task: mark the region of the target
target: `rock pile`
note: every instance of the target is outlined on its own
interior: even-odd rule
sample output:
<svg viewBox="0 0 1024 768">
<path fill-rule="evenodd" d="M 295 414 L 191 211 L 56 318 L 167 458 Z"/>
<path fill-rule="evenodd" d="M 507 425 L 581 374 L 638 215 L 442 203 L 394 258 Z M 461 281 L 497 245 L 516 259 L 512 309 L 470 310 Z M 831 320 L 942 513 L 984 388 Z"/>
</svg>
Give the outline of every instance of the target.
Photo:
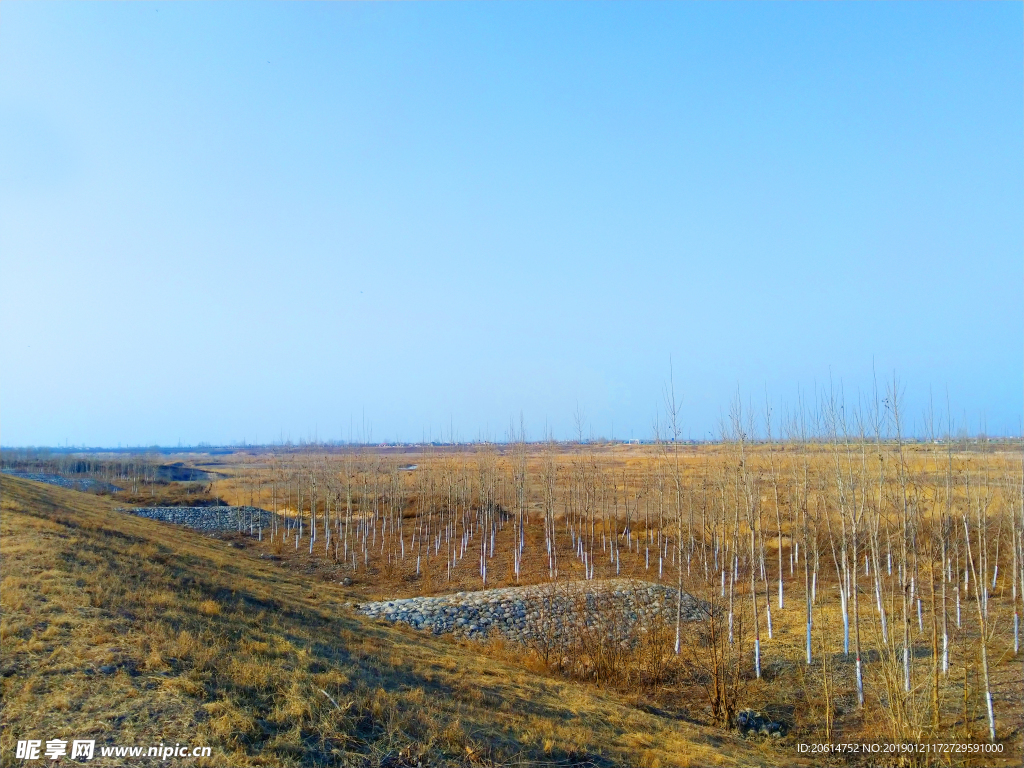
<svg viewBox="0 0 1024 768">
<path fill-rule="evenodd" d="M 16 477 L 54 485 L 70 489 L 88 492 L 94 491 L 103 492 L 116 492 L 124 489 L 111 484 L 90 478 L 74 477 L 67 477 L 50 473 L 15 471 L 17 470 L 3 469 L 1 473 Z"/>
<path fill-rule="evenodd" d="M 501 637 L 511 641 L 529 644 L 545 640 L 566 642 L 583 633 L 607 633 L 626 642 L 660 622 L 674 624 L 679 590 L 665 585 L 629 579 L 608 580 L 524 587 L 502 588 L 432 597 L 420 597 L 360 604 L 356 606 L 358 612 L 371 617 L 402 623 L 437 634 L 451 633 L 472 638 Z M 682 613 L 684 621 L 700 618 L 701 609 L 693 597 L 683 592 Z"/>
<path fill-rule="evenodd" d="M 746 736 L 767 736 L 773 738 L 781 738 L 787 729 L 784 723 L 774 721 L 758 712 L 750 709 L 745 709 L 738 713 L 736 720 L 736 724 L 742 734 Z"/>
<path fill-rule="evenodd" d="M 251 506 L 209 506 L 205 507 L 148 507 L 120 508 L 116 510 L 144 517 L 182 525 L 201 531 L 242 531 L 247 533 L 258 530 L 261 525 L 264 529 L 270 526 L 272 512 Z"/>
</svg>

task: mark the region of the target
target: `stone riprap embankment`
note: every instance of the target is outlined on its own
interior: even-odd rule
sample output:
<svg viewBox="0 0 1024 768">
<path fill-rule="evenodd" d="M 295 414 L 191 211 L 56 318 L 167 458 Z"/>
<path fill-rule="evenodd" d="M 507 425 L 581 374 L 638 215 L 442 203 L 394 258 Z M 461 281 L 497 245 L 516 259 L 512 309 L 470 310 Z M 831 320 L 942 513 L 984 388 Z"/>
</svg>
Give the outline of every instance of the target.
<svg viewBox="0 0 1024 768">
<path fill-rule="evenodd" d="M 206 507 L 150 507 L 118 508 L 118 511 L 152 519 L 183 525 L 196 530 L 212 532 L 219 531 L 240 531 L 248 533 L 270 526 L 272 513 L 255 507 L 245 506 L 208 506 Z"/>
<path fill-rule="evenodd" d="M 124 489 L 103 481 L 96 480 L 92 478 L 68 477 L 51 473 L 31 472 L 4 469 L 1 473 L 14 477 L 36 481 L 74 490 L 87 491 L 97 491 L 116 492 Z"/>
<path fill-rule="evenodd" d="M 569 642 L 583 634 L 604 633 L 622 640 L 633 638 L 660 622 L 674 624 L 679 594 L 677 589 L 665 585 L 629 579 L 607 580 L 524 587 L 501 588 L 431 597 L 419 597 L 359 604 L 355 609 L 366 616 L 402 623 L 438 634 L 449 633 L 474 638 L 497 637 L 528 644 L 540 641 Z M 701 608 L 692 596 L 682 593 L 682 616 L 685 621 L 701 618 Z"/>
</svg>

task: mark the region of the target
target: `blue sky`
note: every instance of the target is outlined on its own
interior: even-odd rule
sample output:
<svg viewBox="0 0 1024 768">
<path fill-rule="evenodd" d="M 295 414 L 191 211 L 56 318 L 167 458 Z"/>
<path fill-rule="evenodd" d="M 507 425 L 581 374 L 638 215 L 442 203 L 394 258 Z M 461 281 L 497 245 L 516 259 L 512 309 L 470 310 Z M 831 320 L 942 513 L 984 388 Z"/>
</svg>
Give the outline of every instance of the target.
<svg viewBox="0 0 1024 768">
<path fill-rule="evenodd" d="M 736 392 L 759 408 L 767 395 L 779 411 L 832 380 L 852 399 L 896 373 L 905 387 L 907 416 L 918 421 L 930 395 L 972 430 L 1019 433 L 1024 389 L 1024 63 L 1021 4 L 493 4 L 7 3 L 0 10 L 0 437 L 3 445 L 219 443 L 370 436 L 375 440 L 502 437 L 521 414 L 530 436 L 571 437 L 578 408 L 592 434 L 648 438 L 672 368 L 686 435 L 713 435 Z"/>
</svg>

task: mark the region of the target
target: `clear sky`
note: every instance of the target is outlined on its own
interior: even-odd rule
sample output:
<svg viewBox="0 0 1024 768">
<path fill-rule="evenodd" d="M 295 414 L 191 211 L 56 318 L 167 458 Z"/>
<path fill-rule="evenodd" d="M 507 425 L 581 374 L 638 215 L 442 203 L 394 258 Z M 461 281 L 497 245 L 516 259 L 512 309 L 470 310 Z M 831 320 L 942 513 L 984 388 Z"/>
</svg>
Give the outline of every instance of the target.
<svg viewBox="0 0 1024 768">
<path fill-rule="evenodd" d="M 833 381 L 852 398 L 897 373 L 906 389 L 906 412 L 917 421 L 930 395 L 970 429 L 1019 433 L 1024 395 L 1024 4 L 1014 3 L 787 4 L 485 3 L 29 3 L 5 1 L 0 9 L 0 436 L 3 445 L 97 445 L 334 439 L 502 438 L 521 413 L 530 437 L 572 437 L 577 407 L 593 436 L 649 437 L 672 366 L 686 436 L 713 435 L 736 392 L 759 408 L 767 395 L 778 408 Z"/>
</svg>

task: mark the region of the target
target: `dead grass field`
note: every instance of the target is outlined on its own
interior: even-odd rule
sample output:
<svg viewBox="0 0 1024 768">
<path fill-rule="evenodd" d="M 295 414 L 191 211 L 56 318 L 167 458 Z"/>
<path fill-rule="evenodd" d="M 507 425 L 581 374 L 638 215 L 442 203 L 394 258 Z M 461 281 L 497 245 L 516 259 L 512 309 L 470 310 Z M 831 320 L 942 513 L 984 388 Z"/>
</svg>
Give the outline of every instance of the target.
<svg viewBox="0 0 1024 768">
<path fill-rule="evenodd" d="M 0 551 L 0 584 L 3 710 L 0 716 L 0 764 L 15 765 L 14 742 L 27 738 L 97 739 L 96 765 L 146 765 L 147 760 L 100 759 L 100 745 L 180 743 L 212 746 L 213 758 L 164 762 L 209 766 L 624 765 L 798 765 L 793 746 L 759 745 L 648 707 L 627 694 L 563 681 L 526 669 L 516 650 L 456 643 L 362 619 L 344 608 L 358 594 L 193 532 L 112 511 L 111 500 L 3 476 Z"/>
<path fill-rule="evenodd" d="M 753 446 L 747 457 L 765 515 L 761 523 L 772 585 L 757 583 L 763 613 L 765 596 L 771 598 L 774 638 L 765 637 L 764 614 L 760 615 L 764 676 L 745 674 L 739 705 L 780 711 L 794 727 L 795 740 L 824 740 L 825 712 L 829 713 L 833 741 L 881 741 L 900 730 L 889 714 L 887 686 L 901 675 L 895 657 L 884 658 L 871 581 L 862 574 L 858 589 L 864 648 L 866 707 L 856 704 L 853 656 L 842 652 L 842 618 L 837 581 L 824 516 L 815 524 L 822 565 L 814 610 L 814 665 L 805 665 L 805 624 L 802 564 L 793 575 L 786 569 L 787 610 L 777 610 L 774 593 L 777 545 L 767 450 Z M 653 476 L 676 458 L 657 446 L 547 447 L 531 448 L 526 458 L 529 504 L 535 517 L 525 531 L 526 545 L 519 581 L 512 570 L 513 529 L 510 524 L 496 531 L 496 555 L 488 566 L 488 587 L 544 582 L 548 579 L 543 532 L 539 519 L 543 493 L 539 481 L 547 458 L 561 467 L 561 489 L 586 472 L 600 495 L 614 483 L 631 494 L 646 482 L 642 495 L 654 504 Z M 1024 696 L 1020 656 L 1014 654 L 1012 633 L 1015 592 L 1008 518 L 1015 504 L 1011 482 L 1008 496 L 995 495 L 990 510 L 990 534 L 1003 536 L 1002 569 L 991 590 L 988 653 L 997 736 L 1003 755 L 945 759 L 917 759 L 917 763 L 994 765 L 1018 763 L 1024 729 Z M 376 555 L 354 567 L 336 561 L 318 544 L 310 555 L 306 535 L 299 546 L 239 537 L 250 550 L 281 558 L 282 566 L 331 583 L 344 579 L 364 601 L 483 588 L 478 564 L 472 557 L 461 561 L 448 577 L 442 558 L 424 558 L 419 574 L 415 556 L 388 563 Z M 978 652 L 980 644 L 974 595 L 963 593 L 963 625 L 951 630 L 950 673 L 941 679 L 939 729 L 922 720 L 918 739 L 976 744 L 987 740 L 984 695 Z M 792 446 L 777 446 L 783 490 L 783 560 L 793 551 L 795 517 L 790 516 L 798 497 L 800 464 L 809 466 L 807 508 L 834 510 L 829 447 L 818 444 L 794 451 Z M 715 493 L 728 494 L 730 505 L 740 505 L 735 467 L 741 462 L 735 444 L 682 447 L 679 458 L 686 499 L 699 507 L 709 476 Z M 419 473 L 443 483 L 446 473 L 472 471 L 478 456 L 427 449 L 388 456 L 392 462 L 417 464 L 418 470 L 405 476 L 405 518 L 412 522 L 423 510 Z M 941 503 L 946 448 L 916 443 L 905 448 L 910 490 L 925 526 Z M 217 459 L 225 478 L 216 483 L 217 493 L 238 503 L 250 503 L 253 476 L 272 477 L 272 456 L 242 455 Z M 1006 448 L 984 451 L 960 447 L 952 457 L 957 484 L 972 466 L 980 480 L 983 471 L 998 479 L 1019 473 L 1019 454 Z M 648 703 L 703 723 L 713 719 L 699 689 L 676 682 L 643 692 Z M 929 695 L 931 660 L 927 603 L 922 627 L 910 616 L 917 706 Z M 657 568 L 648 568 L 641 550 L 625 550 L 618 569 L 604 555 L 596 562 L 595 577 L 629 576 L 657 580 Z M 492 458 L 506 478 L 504 506 L 510 508 L 511 450 L 491 448 Z M 318 458 L 313 454 L 298 458 L 298 481 L 306 484 Z M 896 621 L 895 575 L 885 576 L 890 621 Z M 572 578 L 584 577 L 579 559 L 563 556 L 560 567 Z M 698 595 L 710 587 L 696 572 L 684 578 L 686 589 Z M 888 443 L 878 451 L 888 464 L 889 484 L 895 476 L 894 446 Z M 891 487 L 877 501 L 890 507 L 887 525 L 898 530 Z M 822 657 L 827 658 L 831 702 L 823 701 Z M 643 536 L 646 522 L 642 507 L 632 526 L 636 538 Z M 612 514 L 610 497 L 602 496 L 601 529 Z M 323 466 L 337 472 L 343 465 L 339 457 L 325 458 Z M 740 583 L 740 610 L 749 604 L 748 586 Z M 867 762 L 848 755 L 831 760 L 836 764 Z M 666 565 L 665 581 L 675 583 L 675 565 Z M 926 527 L 921 547 L 937 547 Z M 740 520 L 740 551 L 750 528 Z M 749 636 L 744 664 L 752 665 Z M 675 534 L 670 510 L 667 533 Z M 839 535 L 839 521 L 833 515 L 831 523 Z M 276 471 L 287 477 L 287 462 Z M 696 534 L 708 541 L 707 529 Z M 268 506 L 266 494 L 256 502 Z M 559 512 L 560 531 L 566 518 Z M 952 602 L 946 609 L 952 623 Z"/>
</svg>

